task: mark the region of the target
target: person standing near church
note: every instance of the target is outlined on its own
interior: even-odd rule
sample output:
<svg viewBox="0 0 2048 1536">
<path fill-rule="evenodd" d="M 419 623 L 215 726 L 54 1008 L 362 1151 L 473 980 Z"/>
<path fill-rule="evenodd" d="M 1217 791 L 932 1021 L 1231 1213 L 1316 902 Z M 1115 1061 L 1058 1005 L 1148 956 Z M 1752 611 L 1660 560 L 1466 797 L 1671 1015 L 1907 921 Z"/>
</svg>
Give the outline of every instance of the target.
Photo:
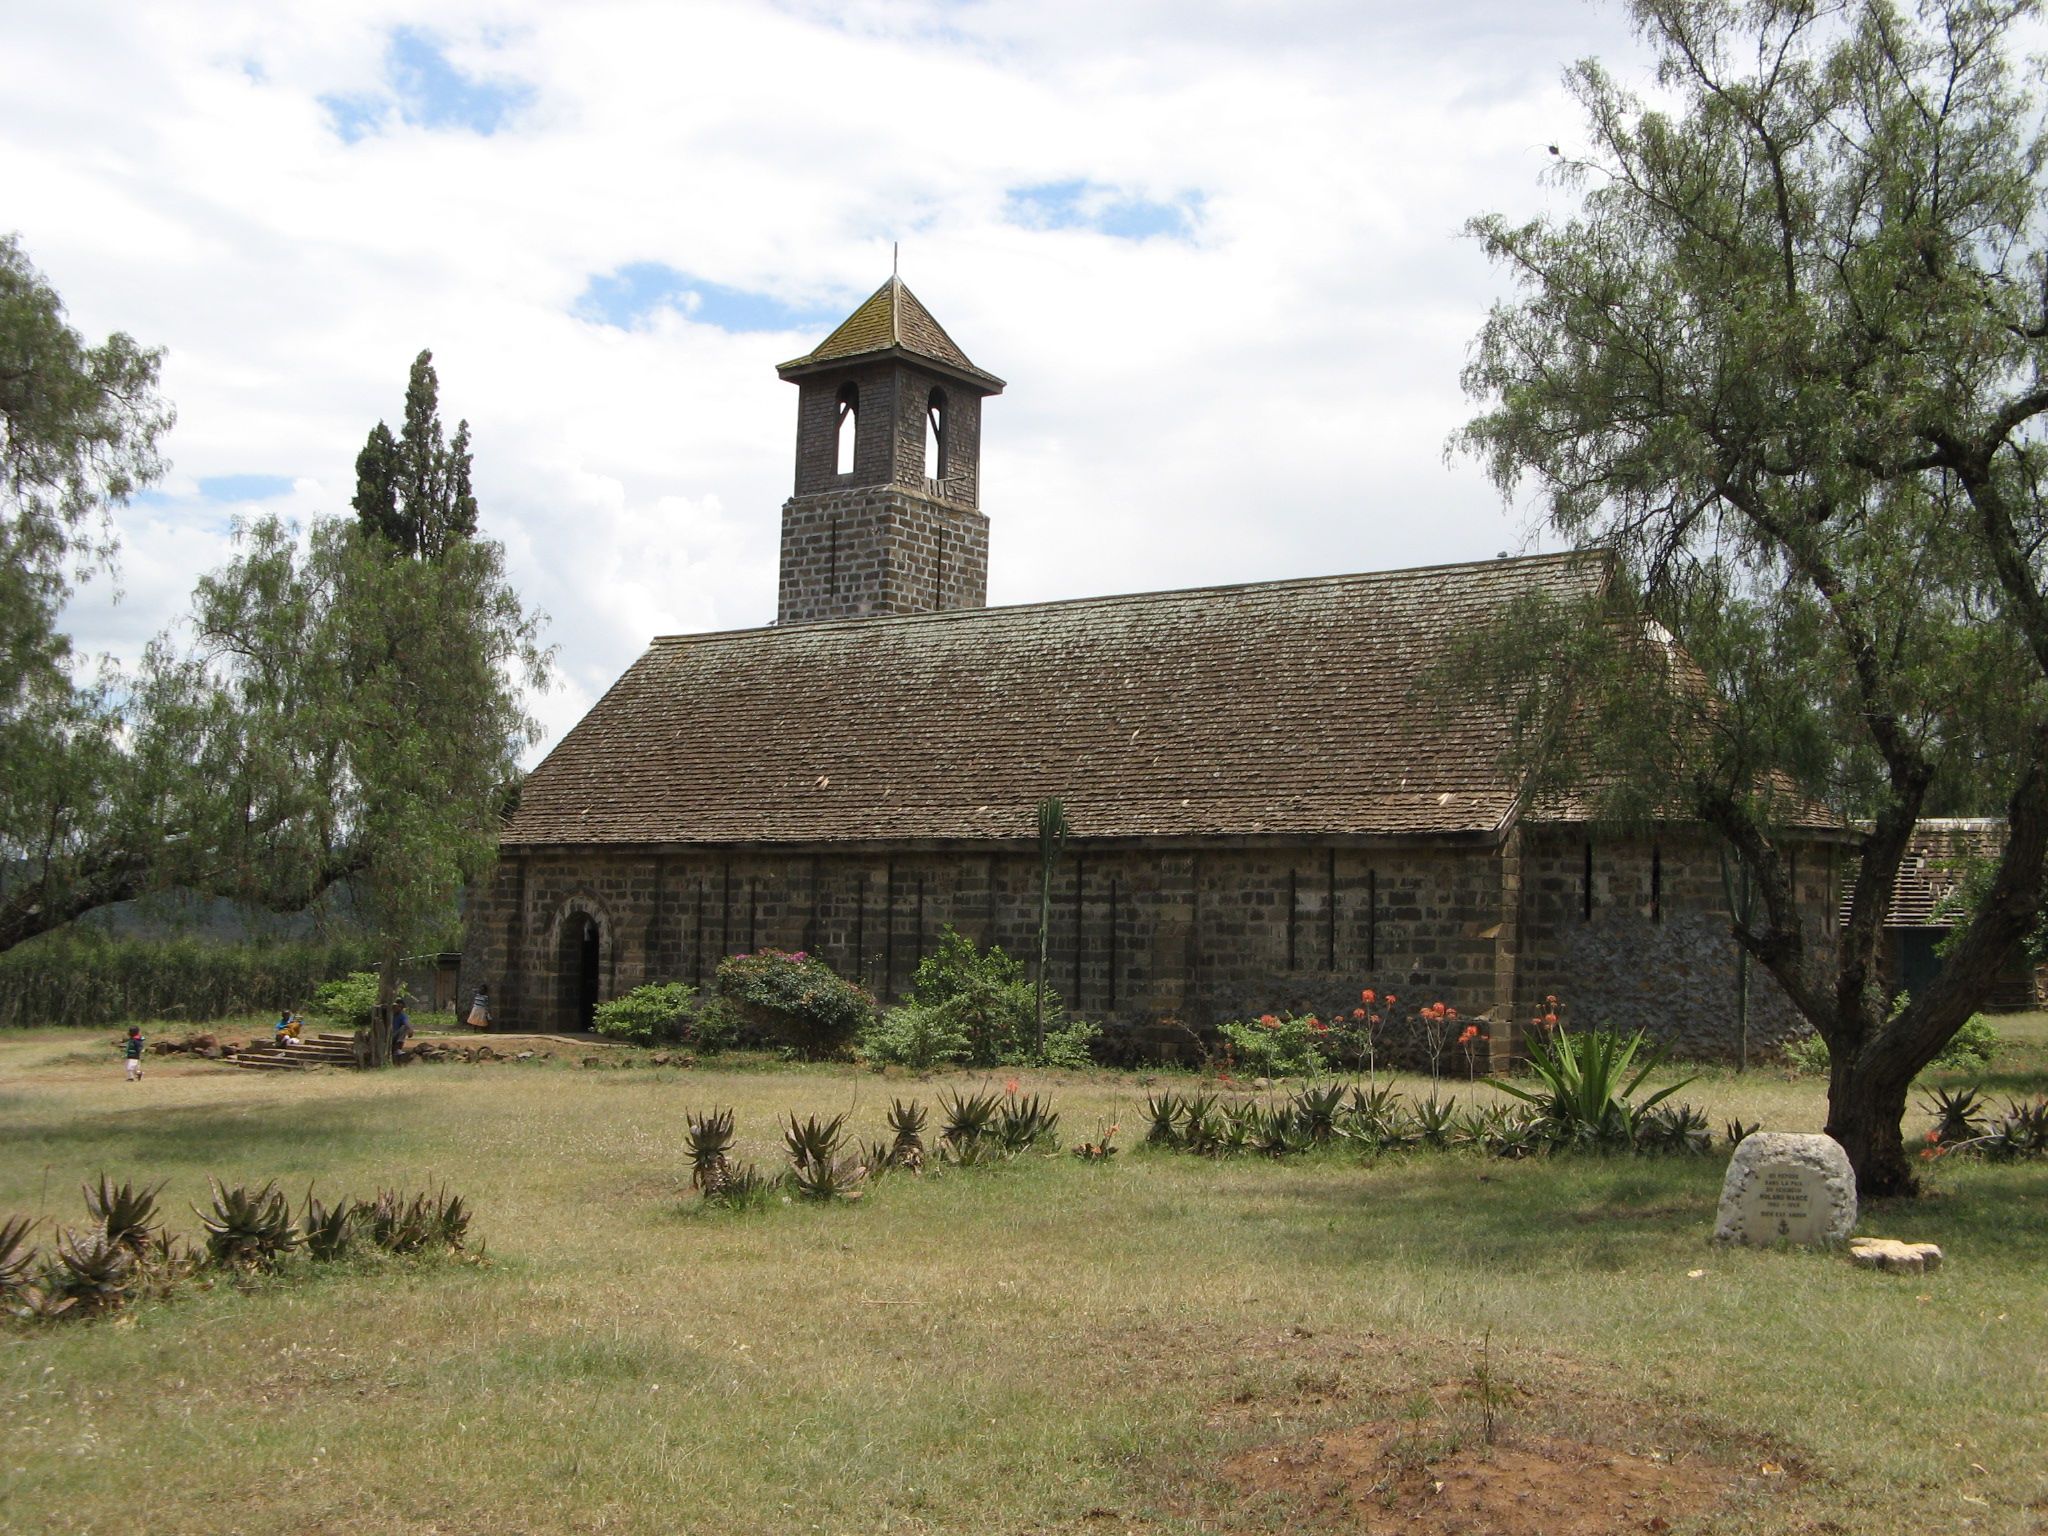
<svg viewBox="0 0 2048 1536">
<path fill-rule="evenodd" d="M 489 997 L 487 985 L 480 983 L 474 995 L 472 1007 L 467 1017 L 468 1026 L 478 1030 L 486 1030 L 490 1027 Z"/>
<path fill-rule="evenodd" d="M 138 1026 L 131 1025 L 124 1040 L 119 1043 L 124 1053 L 126 1081 L 140 1081 L 142 1074 L 142 1060 L 145 1038 Z"/>
</svg>

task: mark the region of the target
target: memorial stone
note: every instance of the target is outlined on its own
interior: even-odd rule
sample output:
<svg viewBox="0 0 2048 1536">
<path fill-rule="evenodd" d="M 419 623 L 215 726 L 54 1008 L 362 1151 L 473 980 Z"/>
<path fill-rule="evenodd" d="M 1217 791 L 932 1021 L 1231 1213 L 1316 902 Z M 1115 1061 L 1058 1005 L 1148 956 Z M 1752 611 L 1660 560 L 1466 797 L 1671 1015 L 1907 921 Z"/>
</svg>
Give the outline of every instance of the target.
<svg viewBox="0 0 2048 1536">
<path fill-rule="evenodd" d="M 1854 1175 L 1844 1150 L 1829 1136 L 1757 1131 L 1743 1140 L 1737 1147 L 1729 1165 L 1719 1205 L 1715 1240 L 1759 1245 L 1780 1242 L 1810 1244 L 1839 1242 L 1847 1238 L 1858 1217 Z"/>
</svg>

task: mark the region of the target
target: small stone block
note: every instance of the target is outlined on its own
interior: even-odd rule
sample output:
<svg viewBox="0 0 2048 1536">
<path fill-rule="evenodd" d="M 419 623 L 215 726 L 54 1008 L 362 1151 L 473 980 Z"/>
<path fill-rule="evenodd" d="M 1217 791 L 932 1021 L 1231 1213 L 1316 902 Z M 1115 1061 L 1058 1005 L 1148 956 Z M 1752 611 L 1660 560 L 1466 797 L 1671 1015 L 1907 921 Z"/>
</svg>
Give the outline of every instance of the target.
<svg viewBox="0 0 2048 1536">
<path fill-rule="evenodd" d="M 1857 1265 L 1894 1272 L 1916 1274 L 1933 1271 L 1941 1265 L 1943 1254 L 1938 1245 L 1931 1243 L 1913 1243 L 1887 1238 L 1863 1237 L 1852 1240 L 1849 1255 Z"/>
<path fill-rule="evenodd" d="M 1735 1148 L 1724 1182 L 1714 1239 L 1762 1246 L 1773 1243 L 1822 1244 L 1844 1241 L 1856 1223 L 1857 1205 L 1854 1175 L 1844 1149 L 1829 1136 L 1757 1131 Z"/>
</svg>

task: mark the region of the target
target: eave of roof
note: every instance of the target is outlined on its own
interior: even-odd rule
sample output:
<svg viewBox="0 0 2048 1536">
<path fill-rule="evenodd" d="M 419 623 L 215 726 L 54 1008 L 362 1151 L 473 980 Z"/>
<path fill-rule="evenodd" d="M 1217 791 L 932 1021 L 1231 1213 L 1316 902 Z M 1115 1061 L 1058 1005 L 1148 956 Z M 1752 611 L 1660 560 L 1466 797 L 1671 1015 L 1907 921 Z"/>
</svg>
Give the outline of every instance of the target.
<svg viewBox="0 0 2048 1536">
<path fill-rule="evenodd" d="M 899 277 L 893 275 L 808 354 L 777 366 L 780 377 L 791 380 L 858 362 L 898 360 L 933 368 L 992 395 L 1002 392 L 1004 381 L 976 366 Z"/>
</svg>

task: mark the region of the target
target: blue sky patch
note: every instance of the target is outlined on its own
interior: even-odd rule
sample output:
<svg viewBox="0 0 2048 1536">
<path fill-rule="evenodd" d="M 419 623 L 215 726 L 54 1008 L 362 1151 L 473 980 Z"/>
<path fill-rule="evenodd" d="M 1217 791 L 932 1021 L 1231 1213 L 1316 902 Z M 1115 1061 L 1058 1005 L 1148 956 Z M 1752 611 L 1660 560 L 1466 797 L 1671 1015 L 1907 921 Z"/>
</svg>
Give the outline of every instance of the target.
<svg viewBox="0 0 2048 1536">
<path fill-rule="evenodd" d="M 294 483 L 291 477 L 268 474 L 242 473 L 202 478 L 197 481 L 200 497 L 217 502 L 240 502 L 264 500 L 290 492 Z"/>
<path fill-rule="evenodd" d="M 1118 188 L 1078 178 L 1010 189 L 1006 195 L 1005 217 L 1010 223 L 1033 229 L 1089 229 L 1119 239 L 1142 240 L 1158 237 L 1192 239 L 1202 203 L 1201 193 L 1190 192 L 1164 202 L 1143 197 Z"/>
<path fill-rule="evenodd" d="M 506 77 L 483 77 L 466 74 L 451 64 L 438 40 L 429 32 L 415 27 L 398 27 L 389 34 L 384 61 L 383 90 L 319 98 L 338 137 L 351 144 L 380 131 L 391 118 L 429 129 L 459 129 L 489 137 L 532 101 L 536 91 L 529 83 Z"/>
<path fill-rule="evenodd" d="M 574 305 L 575 314 L 587 321 L 627 330 L 662 308 L 671 308 L 700 323 L 735 333 L 804 330 L 830 318 L 832 312 L 789 303 L 768 294 L 710 283 L 658 262 L 635 262 L 620 267 L 608 274 L 593 275 Z"/>
</svg>

